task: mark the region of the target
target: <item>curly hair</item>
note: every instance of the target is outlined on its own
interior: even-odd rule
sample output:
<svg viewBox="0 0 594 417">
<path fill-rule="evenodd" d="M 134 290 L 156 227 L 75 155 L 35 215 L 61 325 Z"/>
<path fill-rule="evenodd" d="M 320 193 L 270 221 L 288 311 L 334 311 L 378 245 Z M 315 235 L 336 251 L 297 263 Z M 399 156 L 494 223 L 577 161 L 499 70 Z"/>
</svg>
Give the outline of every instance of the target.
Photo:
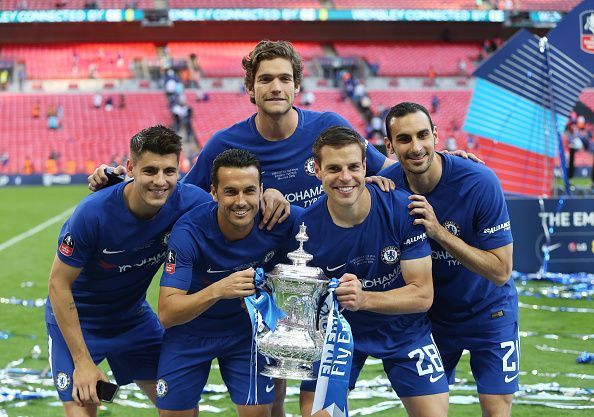
<svg viewBox="0 0 594 417">
<path fill-rule="evenodd" d="M 287 41 L 279 41 L 261 40 L 258 44 L 249 54 L 242 59 L 242 65 L 245 71 L 244 82 L 247 91 L 253 90 L 255 81 L 255 77 L 261 62 L 265 60 L 271 60 L 277 58 L 283 58 L 290 62 L 293 70 L 293 78 L 295 87 L 300 87 L 303 74 L 303 62 L 291 43 Z M 250 101 L 255 104 L 254 98 L 250 96 Z"/>
</svg>

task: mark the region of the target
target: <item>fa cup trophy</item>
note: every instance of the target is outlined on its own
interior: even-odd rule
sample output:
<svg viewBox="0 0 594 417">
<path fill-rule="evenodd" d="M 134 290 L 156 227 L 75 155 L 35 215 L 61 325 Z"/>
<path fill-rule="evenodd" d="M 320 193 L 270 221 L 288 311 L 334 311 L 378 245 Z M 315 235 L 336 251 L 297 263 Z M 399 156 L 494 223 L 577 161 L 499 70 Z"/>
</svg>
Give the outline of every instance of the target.
<svg viewBox="0 0 594 417">
<path fill-rule="evenodd" d="M 258 350 L 269 358 L 274 359 L 276 363 L 265 367 L 261 374 L 270 377 L 285 379 L 310 380 L 315 379 L 313 371 L 313 363 L 321 358 L 324 337 L 323 330 L 318 327 L 318 312 L 321 301 L 327 290 L 328 280 L 320 268 L 307 266 L 308 262 L 314 257 L 303 249 L 303 244 L 309 239 L 306 233 L 306 226 L 301 224 L 299 233 L 295 236 L 300 245 L 297 250 L 288 254 L 288 258 L 292 261 L 293 265 L 279 264 L 275 266 L 272 272 L 266 274 L 266 282 L 272 290 L 277 305 L 287 316 L 279 320 L 274 331 L 265 331 L 257 335 Z"/>
</svg>

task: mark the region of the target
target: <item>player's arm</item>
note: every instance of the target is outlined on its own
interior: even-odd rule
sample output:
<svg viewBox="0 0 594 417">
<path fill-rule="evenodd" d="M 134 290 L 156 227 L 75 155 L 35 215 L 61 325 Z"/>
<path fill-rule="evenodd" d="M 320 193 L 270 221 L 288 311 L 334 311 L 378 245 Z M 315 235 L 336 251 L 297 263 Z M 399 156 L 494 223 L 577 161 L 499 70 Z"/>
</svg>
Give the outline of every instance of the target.
<svg viewBox="0 0 594 417">
<path fill-rule="evenodd" d="M 341 277 L 339 286 L 336 290 L 337 298 L 341 306 L 351 311 L 364 310 L 384 314 L 405 314 L 425 312 L 431 307 L 433 301 L 432 264 L 430 255 L 420 258 L 400 261 L 401 272 L 405 282 L 405 286 L 387 291 L 363 291 L 361 281 L 353 274 L 346 274 Z"/>
<path fill-rule="evenodd" d="M 254 271 L 252 267 L 244 270 L 235 272 L 228 276 L 195 293 L 189 294 L 185 291 L 174 287 L 161 286 L 160 290 L 158 306 L 158 312 L 159 318 L 163 326 L 167 328 L 189 322 L 203 313 L 211 307 L 218 301 L 222 299 L 229 299 L 240 298 L 254 294 L 255 290 L 254 281 Z"/>
<path fill-rule="evenodd" d="M 513 244 L 511 243 L 505 245 L 497 248 L 487 250 L 483 250 L 469 245 L 459 238 L 448 232 L 438 221 L 432 207 L 424 196 L 417 195 L 413 195 L 408 198 L 413 201 L 409 205 L 411 215 L 420 217 L 414 220 L 414 224 L 422 224 L 425 228 L 428 237 L 434 240 L 438 243 L 466 268 L 484 277 L 497 286 L 501 286 L 505 284 L 511 276 L 513 261 Z"/>
<path fill-rule="evenodd" d="M 106 375 L 94 364 L 83 337 L 78 314 L 73 297 L 71 286 L 80 273 L 81 269 L 70 266 L 60 260 L 56 254 L 53 262 L 48 285 L 49 297 L 56 320 L 72 357 L 74 363 L 73 384 L 72 396 L 75 402 L 80 406 L 91 403 L 100 404 L 96 391 L 96 384 L 98 380 L 109 381 Z"/>
</svg>

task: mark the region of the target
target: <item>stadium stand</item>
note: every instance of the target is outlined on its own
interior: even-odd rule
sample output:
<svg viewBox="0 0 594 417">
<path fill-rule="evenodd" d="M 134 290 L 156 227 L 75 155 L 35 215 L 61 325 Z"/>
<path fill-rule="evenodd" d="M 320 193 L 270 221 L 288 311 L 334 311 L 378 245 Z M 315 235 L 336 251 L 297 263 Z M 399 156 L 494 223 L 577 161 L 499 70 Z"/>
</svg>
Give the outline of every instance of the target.
<svg viewBox="0 0 594 417">
<path fill-rule="evenodd" d="M 366 60 L 368 64 L 379 65 L 378 76 L 426 76 L 430 66 L 433 66 L 438 76 L 450 76 L 459 74 L 458 62 L 462 59 L 467 60 L 467 71 L 472 73 L 473 67 L 471 61 L 477 58 L 480 53 L 481 45 L 477 43 L 458 43 L 416 42 L 366 43 L 357 43 L 335 42 L 334 47 L 338 54 L 343 57 L 360 57 Z"/>
<path fill-rule="evenodd" d="M 92 94 L 63 94 L 59 95 L 29 94 L 24 95 L 8 94 L 3 95 L 0 105 L 0 123 L 3 127 L 2 144 L 11 156 L 8 171 L 13 172 L 22 172 L 21 162 L 28 156 L 32 159 L 37 172 L 41 171 L 44 162 L 53 150 L 61 155 L 60 163 L 70 160 L 76 161 L 77 171 L 84 172 L 84 162 L 89 158 L 98 161 L 109 161 L 114 154 L 119 156 L 127 153 L 129 139 L 133 134 L 150 125 L 169 122 L 169 116 L 164 95 L 159 93 L 126 94 L 126 109 L 115 108 L 109 113 L 102 108 L 98 109 L 92 108 Z M 50 105 L 56 106 L 63 105 L 63 115 L 60 128 L 54 131 L 48 129 L 45 116 Z M 40 103 L 40 118 L 33 119 L 31 113 L 34 103 Z"/>
<path fill-rule="evenodd" d="M 10 60 L 25 63 L 28 79 L 99 78 L 107 79 L 129 78 L 133 76 L 131 65 L 136 59 L 153 58 L 157 57 L 155 45 L 151 43 L 146 42 L 142 43 L 102 43 L 35 45 L 4 45 L 0 47 L 0 60 Z"/>
<path fill-rule="evenodd" d="M 176 59 L 186 59 L 192 52 L 196 54 L 205 77 L 243 77 L 244 72 L 241 66 L 241 61 L 244 56 L 252 50 L 257 42 L 172 42 L 168 44 L 169 54 Z M 324 56 L 323 48 L 317 43 L 294 42 L 295 46 L 304 60 L 307 61 L 317 56 Z M 307 64 L 304 69 L 305 75 L 309 75 Z"/>
<path fill-rule="evenodd" d="M 373 103 L 374 110 L 381 106 L 388 108 L 400 102 L 407 101 L 418 102 L 430 110 L 432 97 L 437 94 L 440 102 L 437 112 L 431 115 L 435 125 L 438 126 L 440 136 L 442 143 L 446 139 L 446 135 L 451 134 L 453 125 L 456 124 L 460 127 L 464 119 L 471 97 L 471 90 L 441 90 L 437 91 L 427 90 L 412 91 L 388 90 L 367 91 Z M 465 144 L 459 144 L 459 147 L 463 148 Z"/>
</svg>

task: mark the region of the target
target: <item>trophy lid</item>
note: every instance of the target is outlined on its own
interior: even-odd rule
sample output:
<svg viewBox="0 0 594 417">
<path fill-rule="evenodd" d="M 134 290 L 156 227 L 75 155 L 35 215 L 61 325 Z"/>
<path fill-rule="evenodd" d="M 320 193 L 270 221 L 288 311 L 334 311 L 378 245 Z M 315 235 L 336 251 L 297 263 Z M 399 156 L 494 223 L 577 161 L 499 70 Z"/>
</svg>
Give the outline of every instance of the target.
<svg viewBox="0 0 594 417">
<path fill-rule="evenodd" d="M 294 237 L 299 243 L 299 248 L 296 250 L 287 254 L 287 257 L 292 261 L 294 266 L 307 266 L 307 263 L 313 259 L 313 255 L 309 254 L 303 248 L 304 243 L 310 240 L 306 232 L 306 226 L 303 222 L 300 226 L 299 233 Z"/>
<path fill-rule="evenodd" d="M 303 249 L 304 243 L 309 240 L 306 231 L 306 227 L 304 223 L 301 223 L 298 234 L 294 237 L 300 244 L 298 249 L 287 254 L 287 257 L 292 261 L 293 265 L 285 264 L 277 264 L 274 268 L 268 275 L 271 276 L 281 276 L 285 279 L 289 280 L 304 281 L 318 281 L 320 280 L 327 281 L 322 269 L 311 266 L 307 266 L 307 263 L 313 259 L 313 255 L 310 254 Z"/>
</svg>

